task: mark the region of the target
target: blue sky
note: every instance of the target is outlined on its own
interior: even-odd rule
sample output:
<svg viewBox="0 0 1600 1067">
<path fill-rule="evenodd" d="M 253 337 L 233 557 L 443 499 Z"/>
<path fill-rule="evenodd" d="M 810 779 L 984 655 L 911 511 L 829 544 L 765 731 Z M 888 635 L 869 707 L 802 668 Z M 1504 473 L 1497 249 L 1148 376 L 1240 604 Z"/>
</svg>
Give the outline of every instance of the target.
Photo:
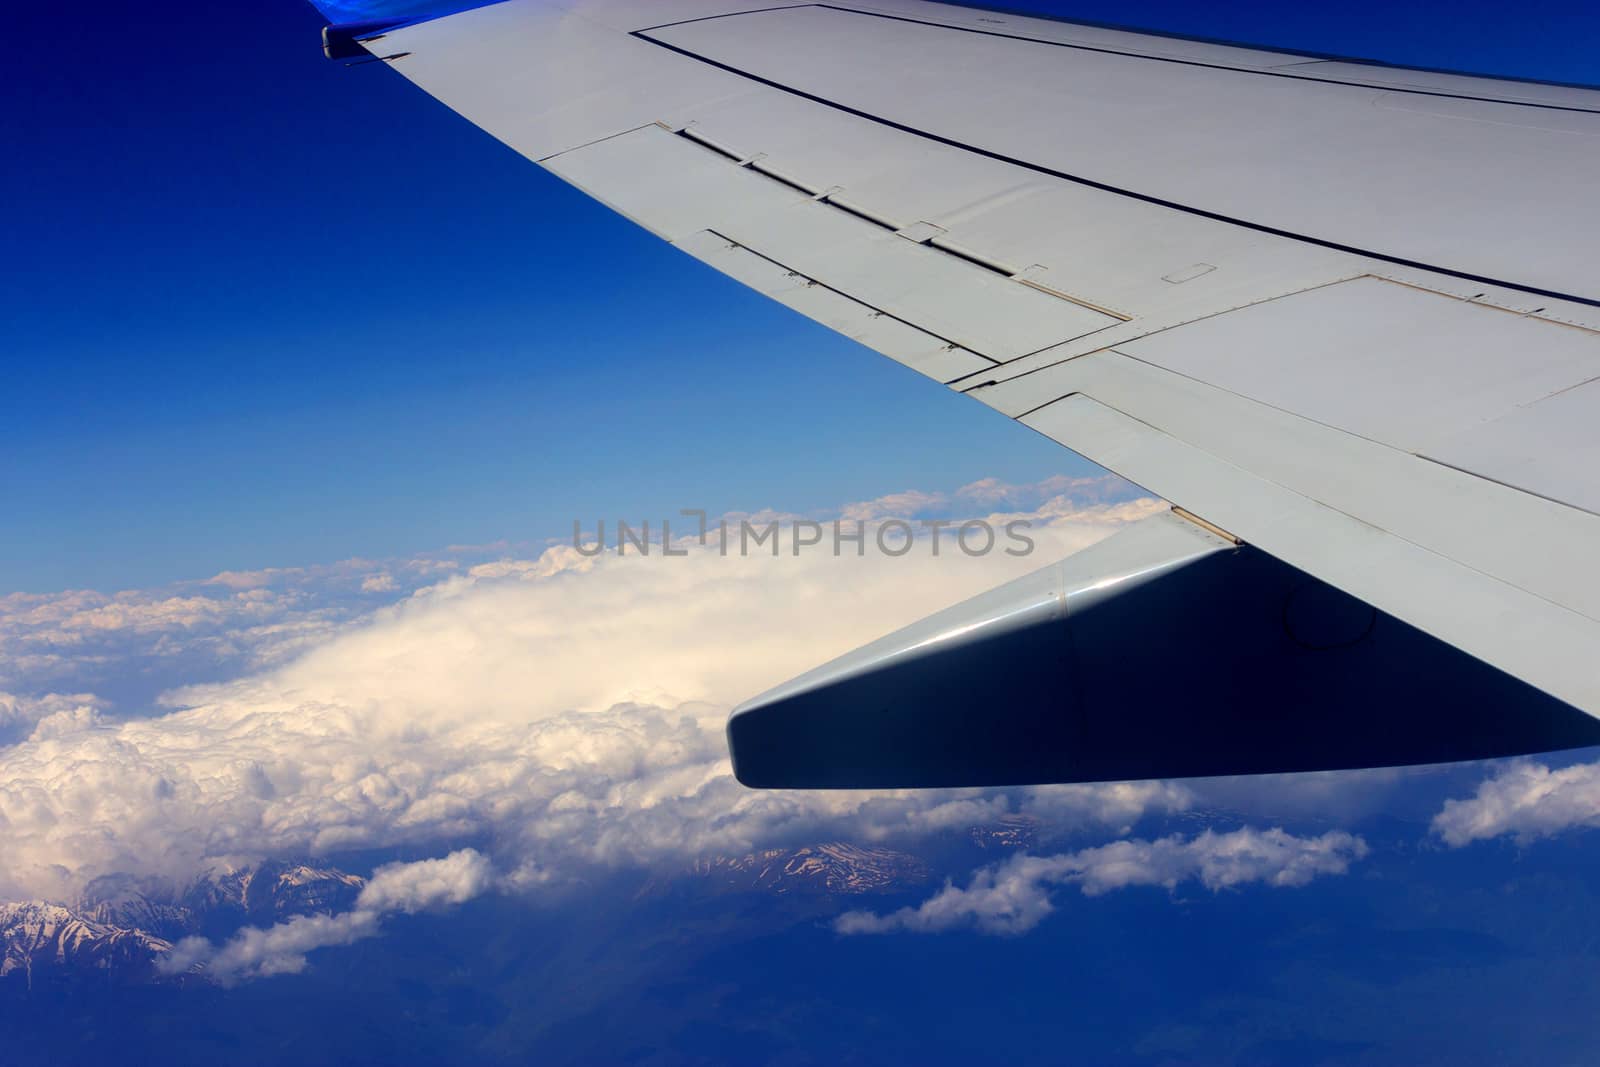
<svg viewBox="0 0 1600 1067">
<path fill-rule="evenodd" d="M 8 240 L 27 280 L 0 295 L 8 339 L 8 386 L 0 396 L 0 490 L 9 518 L 0 537 L 0 589 L 131 586 L 247 566 L 299 564 L 466 542 L 559 535 L 579 515 L 814 506 L 923 483 L 958 485 L 993 472 L 1023 480 L 1075 465 L 1056 448 L 722 279 L 551 178 L 380 67 L 348 69 L 322 59 L 315 11 L 288 0 L 265 8 L 162 4 L 133 19 L 111 10 L 67 65 L 47 52 L 27 53 L 10 73 L 25 102 L 10 118 L 26 166 L 5 168 L 0 193 L 14 210 Z M 45 18 L 30 37 L 59 32 Z"/>
<path fill-rule="evenodd" d="M 749 293 L 661 244 L 523 161 L 381 67 L 349 69 L 320 57 L 317 11 L 295 0 L 248 6 L 175 2 L 152 5 L 29 5 L 16 39 L 73 45 L 20 49 L 8 60 L 5 135 L 13 165 L 0 172 L 14 282 L 0 291 L 5 387 L 0 393 L 1 590 L 133 587 L 250 566 L 303 564 L 461 543 L 556 536 L 578 515 L 780 507 L 804 509 L 914 486 L 957 486 L 987 474 L 1019 482 L 1087 467 L 1049 443 Z M 1576 5 L 1459 3 L 1437 18 L 1417 7 L 1369 2 L 1333 6 L 1083 2 L 1016 4 L 1032 10 L 1391 60 L 1557 79 L 1595 79 L 1595 18 Z"/>
</svg>

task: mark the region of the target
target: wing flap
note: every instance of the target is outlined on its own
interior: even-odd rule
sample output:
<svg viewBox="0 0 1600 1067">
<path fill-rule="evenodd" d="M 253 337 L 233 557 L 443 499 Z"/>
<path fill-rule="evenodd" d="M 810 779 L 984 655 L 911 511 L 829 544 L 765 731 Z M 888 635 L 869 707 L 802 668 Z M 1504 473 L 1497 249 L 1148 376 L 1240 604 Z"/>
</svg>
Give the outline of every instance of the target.
<svg viewBox="0 0 1600 1067">
<path fill-rule="evenodd" d="M 928 245 L 917 243 L 828 204 L 813 201 L 783 212 L 737 220 L 718 230 L 741 244 L 873 306 L 924 326 L 928 331 L 996 360 L 1012 359 L 1119 324 L 1121 319 L 1022 284 L 1005 274 Z"/>
<path fill-rule="evenodd" d="M 671 241 L 709 229 L 836 291 L 903 320 L 917 322 L 930 334 L 995 360 L 1012 359 L 1119 324 L 1123 320 L 1013 279 L 1008 273 L 900 232 L 798 189 L 751 164 L 652 124 L 547 159 L 547 168 Z"/>
<path fill-rule="evenodd" d="M 704 231 L 680 242 L 677 246 L 711 266 L 783 304 L 939 382 L 949 382 L 995 366 L 994 362 L 829 288 L 713 232 Z"/>
<path fill-rule="evenodd" d="M 746 217 L 777 213 L 809 200 L 809 195 L 734 163 L 723 156 L 653 123 L 555 156 L 543 162 L 547 169 L 668 241 L 674 241 L 708 229 L 725 228 Z"/>
</svg>

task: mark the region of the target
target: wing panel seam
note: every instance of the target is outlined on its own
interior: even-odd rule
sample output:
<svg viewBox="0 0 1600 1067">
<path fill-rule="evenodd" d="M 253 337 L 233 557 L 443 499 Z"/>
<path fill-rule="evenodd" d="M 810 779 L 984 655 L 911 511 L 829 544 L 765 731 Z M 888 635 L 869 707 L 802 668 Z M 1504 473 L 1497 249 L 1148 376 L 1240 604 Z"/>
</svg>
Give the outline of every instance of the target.
<svg viewBox="0 0 1600 1067">
<path fill-rule="evenodd" d="M 756 74 L 648 35 L 650 30 L 634 30 L 630 36 L 733 75 L 879 125 L 992 160 L 1071 183 L 1199 217 L 1364 258 L 1520 292 L 1600 308 L 1600 298 L 1582 296 L 1448 268 L 1293 231 L 1170 200 L 1057 169 L 928 131 Z"/>
<path fill-rule="evenodd" d="M 825 290 L 868 310 L 874 314 L 891 320 L 945 344 L 952 350 L 968 352 L 996 366 L 1001 366 L 1002 362 L 932 331 L 922 325 L 915 323 L 817 279 L 731 237 L 714 229 L 707 229 L 705 232 L 726 243 L 731 247 L 743 250 L 809 284 Z"/>
</svg>

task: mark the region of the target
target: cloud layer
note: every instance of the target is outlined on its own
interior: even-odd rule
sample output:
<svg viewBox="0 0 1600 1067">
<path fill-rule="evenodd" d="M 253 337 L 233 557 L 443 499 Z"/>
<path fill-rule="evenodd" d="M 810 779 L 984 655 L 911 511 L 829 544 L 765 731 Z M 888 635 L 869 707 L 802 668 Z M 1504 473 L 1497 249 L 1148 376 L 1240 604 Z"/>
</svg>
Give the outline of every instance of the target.
<svg viewBox="0 0 1600 1067">
<path fill-rule="evenodd" d="M 1171 891 L 1191 879 L 1214 892 L 1253 883 L 1274 887 L 1300 887 L 1320 876 L 1344 874 L 1352 863 L 1368 854 L 1362 839 L 1337 830 L 1314 837 L 1298 837 L 1277 828 L 1261 831 L 1246 827 L 1223 834 L 1208 830 L 1189 839 L 1174 835 L 1155 840 L 1125 840 L 1066 854 L 1042 857 L 1024 854 L 977 872 L 965 889 L 949 884 L 922 904 L 881 915 L 863 911 L 847 912 L 836 920 L 834 929 L 843 934 L 940 931 L 968 926 L 986 933 L 1016 935 L 1032 929 L 1054 910 L 1053 891 L 1072 884 L 1089 897 L 1133 886 L 1159 886 Z"/>
<path fill-rule="evenodd" d="M 586 557 L 568 545 L 473 566 L 354 621 L 337 624 L 289 661 L 230 682 L 181 688 L 164 699 L 177 710 L 154 717 L 111 720 L 95 709 L 61 708 L 39 721 L 30 740 L 0 749 L 0 897 L 71 900 L 88 880 L 115 872 L 182 880 L 221 863 L 400 846 L 442 852 L 471 844 L 504 869 L 551 882 L 584 865 L 678 863 L 697 854 L 739 852 L 825 832 L 869 840 L 963 826 L 1009 811 L 1010 798 L 973 791 L 937 794 L 765 793 L 743 790 L 730 777 L 721 731 L 732 703 L 905 623 L 1062 556 L 1160 508 L 1146 499 L 1108 505 L 1057 495 L 1024 512 L 983 516 L 996 523 L 1029 517 L 1038 548 L 1033 557 L 934 555 L 925 536 L 907 556 L 724 557 L 691 544 L 682 558 Z M 1037 789 L 1026 800 L 1060 820 L 1122 828 L 1150 810 L 1176 810 L 1190 802 L 1187 789 L 1158 785 Z M 229 598 L 283 577 L 260 572 L 217 577 Z M 1016 488 L 985 486 L 986 497 L 1007 500 Z M 119 623 L 139 630 L 148 616 L 134 611 Z M 339 578 L 356 589 L 374 569 Z"/>
</svg>

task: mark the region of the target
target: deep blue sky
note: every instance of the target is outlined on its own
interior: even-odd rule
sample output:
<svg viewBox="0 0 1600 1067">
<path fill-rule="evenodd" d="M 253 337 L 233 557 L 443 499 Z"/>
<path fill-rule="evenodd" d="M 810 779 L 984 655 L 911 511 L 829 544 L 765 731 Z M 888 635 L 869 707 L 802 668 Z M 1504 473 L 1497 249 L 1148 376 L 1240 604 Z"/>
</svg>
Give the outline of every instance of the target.
<svg viewBox="0 0 1600 1067">
<path fill-rule="evenodd" d="M 681 507 L 809 509 L 915 486 L 948 488 L 987 474 L 1017 481 L 1085 467 L 1050 443 L 721 279 L 550 178 L 379 66 L 350 69 L 321 59 L 318 13 L 300 0 L 238 5 L 176 1 L 157 4 L 33 5 L 9 16 L 0 197 L 7 282 L 0 299 L 0 591 L 141 585 L 239 568 L 402 553 L 453 543 L 560 536 L 575 516 L 658 514 Z M 1370 0 L 1334 5 L 1220 5 L 1130 0 L 1026 4 L 1011 7 L 1292 47 L 1551 79 L 1600 81 L 1594 53 L 1600 18 L 1576 4 L 1462 2 L 1428 9 Z"/>
</svg>

